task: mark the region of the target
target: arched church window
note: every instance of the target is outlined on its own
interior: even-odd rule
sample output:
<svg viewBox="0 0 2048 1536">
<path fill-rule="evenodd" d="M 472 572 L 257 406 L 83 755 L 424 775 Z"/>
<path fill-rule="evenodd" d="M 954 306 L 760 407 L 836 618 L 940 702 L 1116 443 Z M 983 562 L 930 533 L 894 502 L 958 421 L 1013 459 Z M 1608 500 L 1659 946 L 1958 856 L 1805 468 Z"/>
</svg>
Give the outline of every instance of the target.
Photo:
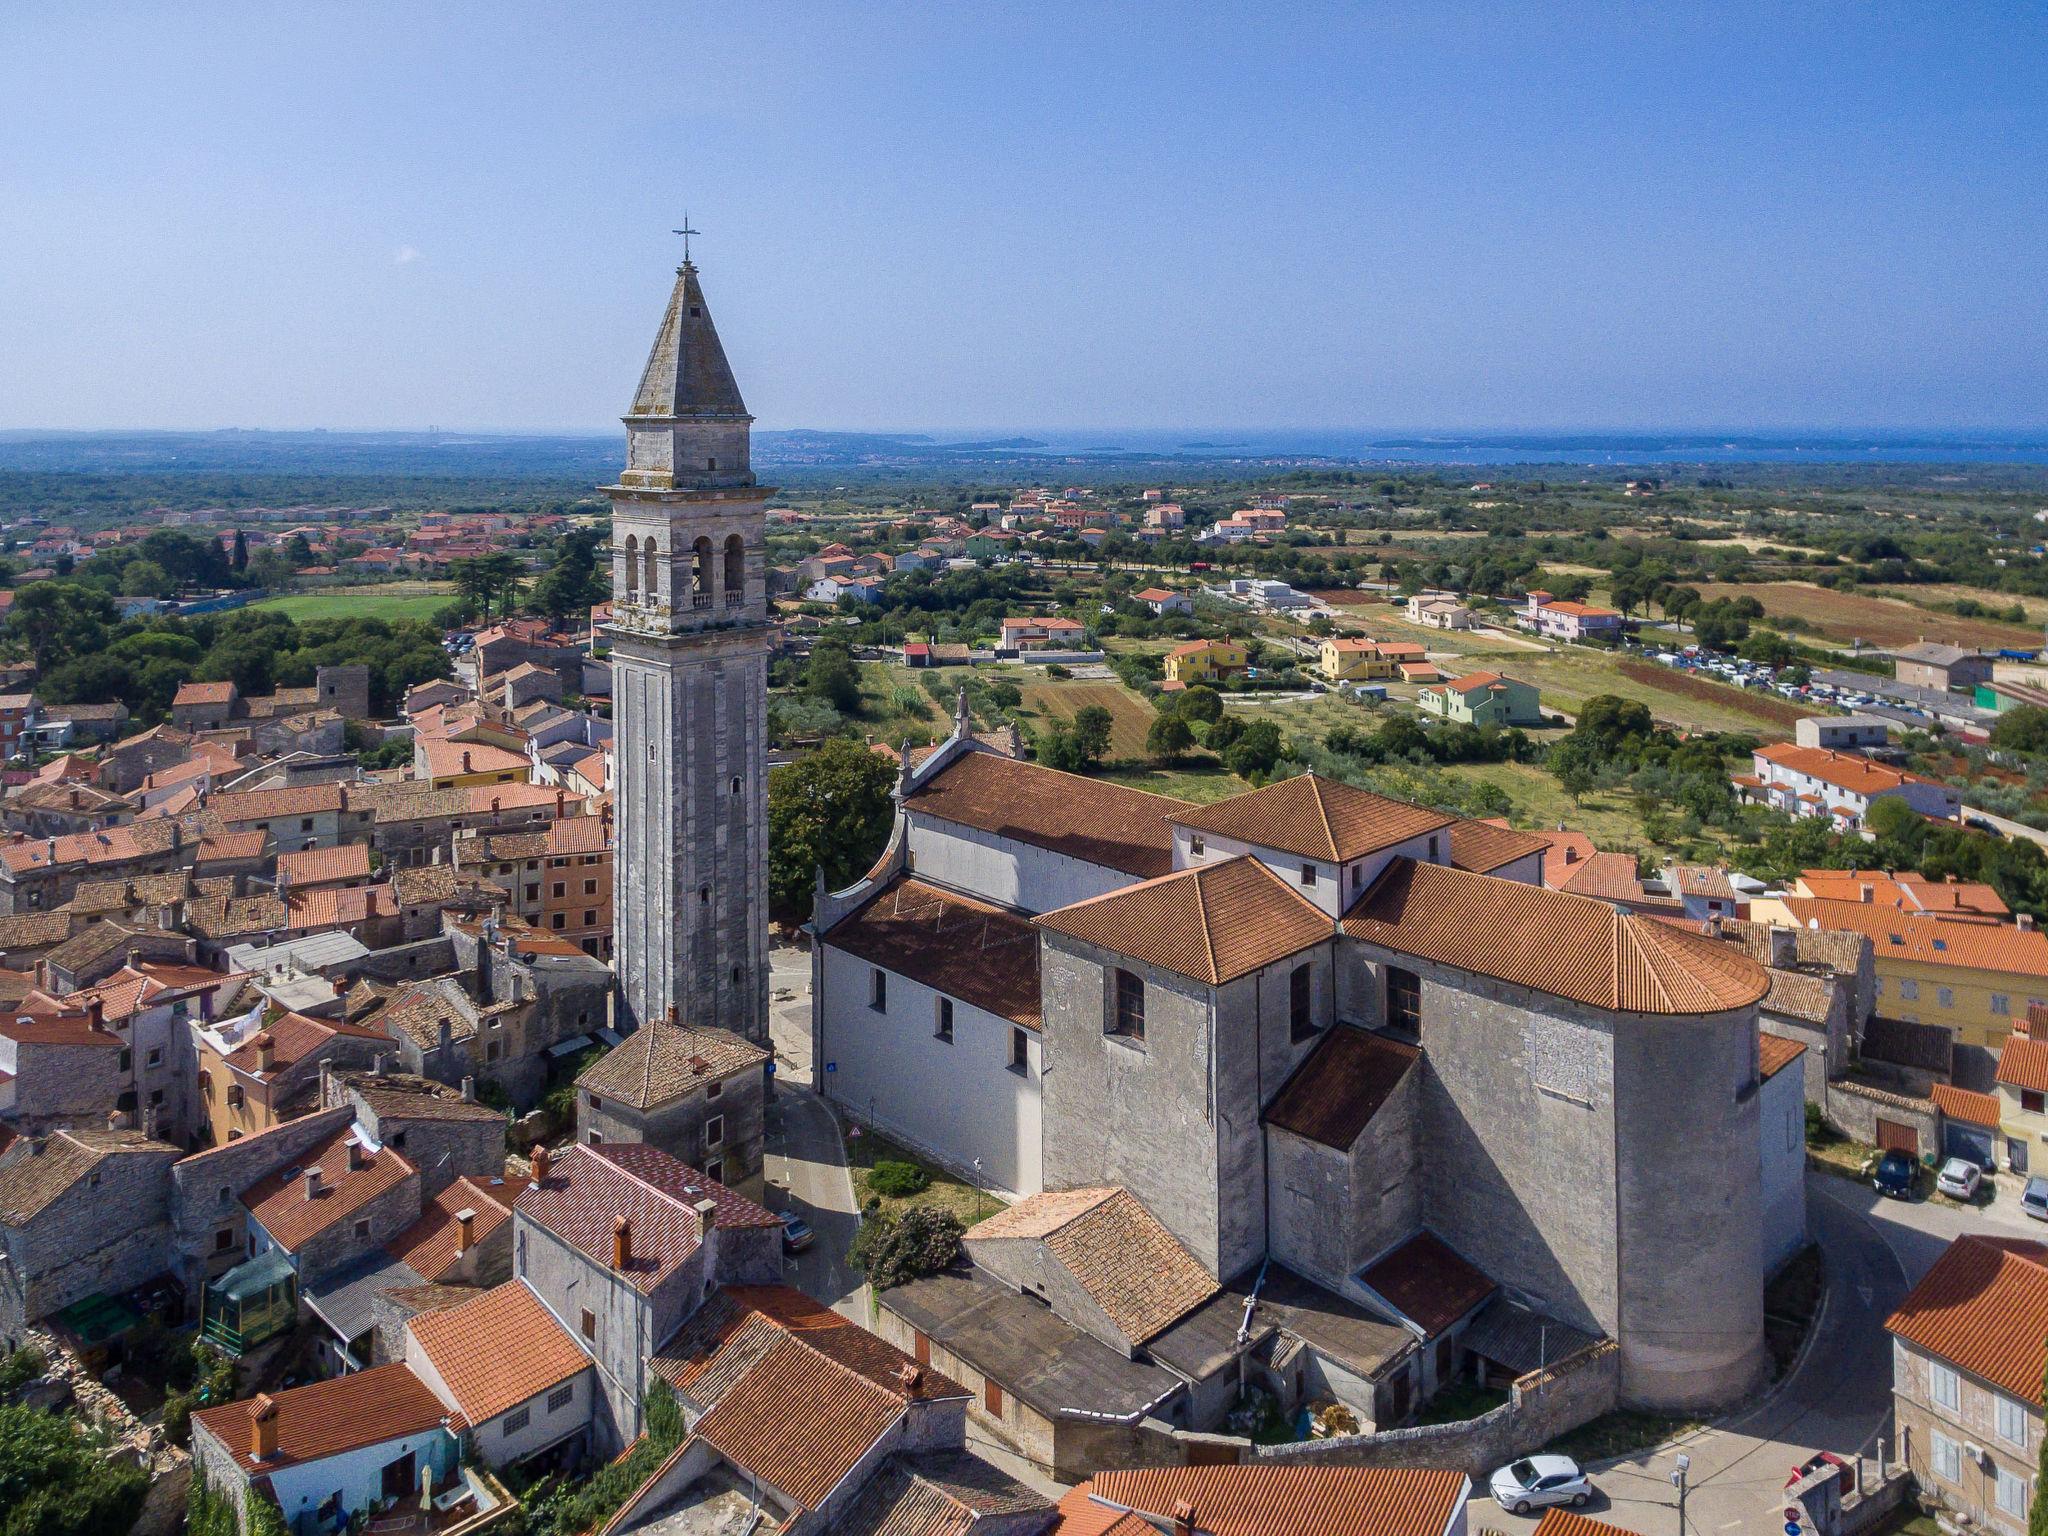
<svg viewBox="0 0 2048 1536">
<path fill-rule="evenodd" d="M 724 549 L 724 581 L 723 588 L 728 606 L 736 606 L 743 600 L 745 585 L 745 548 L 743 538 L 738 534 L 732 534 L 726 539 Z"/>
<path fill-rule="evenodd" d="M 651 535 L 646 542 L 644 554 L 645 562 L 645 590 L 646 600 L 651 603 L 658 601 L 659 587 L 656 541 Z"/>
<path fill-rule="evenodd" d="M 639 583 L 638 556 L 638 542 L 636 537 L 628 535 L 624 543 L 624 555 L 626 592 L 629 598 L 637 594 Z"/>
</svg>

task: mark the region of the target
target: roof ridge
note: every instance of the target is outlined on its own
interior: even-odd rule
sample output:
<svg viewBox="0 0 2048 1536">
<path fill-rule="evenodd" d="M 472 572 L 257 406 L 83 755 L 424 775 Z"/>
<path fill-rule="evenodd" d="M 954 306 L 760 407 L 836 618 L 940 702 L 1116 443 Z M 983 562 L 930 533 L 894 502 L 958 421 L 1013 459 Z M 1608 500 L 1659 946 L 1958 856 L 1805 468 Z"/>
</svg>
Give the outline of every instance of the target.
<svg viewBox="0 0 2048 1536">
<path fill-rule="evenodd" d="M 1340 860 L 1334 831 L 1326 802 L 1323 795 L 1320 777 L 1312 768 L 1306 776 L 1310 782 L 1311 790 L 1333 861 Z"/>
<path fill-rule="evenodd" d="M 1202 937 L 1209 975 L 1203 979 L 1212 985 L 1217 984 L 1218 971 L 1213 934 L 1210 929 L 1202 877 L 1206 870 L 1196 870 L 1193 884 L 1197 913 L 1197 924 Z"/>
</svg>

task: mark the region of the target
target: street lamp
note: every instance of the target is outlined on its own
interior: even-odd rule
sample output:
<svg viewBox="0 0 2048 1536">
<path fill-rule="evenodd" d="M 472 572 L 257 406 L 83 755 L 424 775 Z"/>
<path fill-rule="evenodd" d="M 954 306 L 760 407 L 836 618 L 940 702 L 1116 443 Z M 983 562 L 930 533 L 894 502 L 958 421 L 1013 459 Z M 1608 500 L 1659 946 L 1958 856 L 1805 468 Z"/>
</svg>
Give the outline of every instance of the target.
<svg viewBox="0 0 2048 1536">
<path fill-rule="evenodd" d="M 1685 1536 L 1685 1504 L 1687 1489 L 1687 1476 L 1690 1465 L 1689 1455 L 1680 1452 L 1675 1459 L 1675 1469 L 1671 1475 L 1671 1481 L 1678 1491 L 1679 1536 Z"/>
</svg>

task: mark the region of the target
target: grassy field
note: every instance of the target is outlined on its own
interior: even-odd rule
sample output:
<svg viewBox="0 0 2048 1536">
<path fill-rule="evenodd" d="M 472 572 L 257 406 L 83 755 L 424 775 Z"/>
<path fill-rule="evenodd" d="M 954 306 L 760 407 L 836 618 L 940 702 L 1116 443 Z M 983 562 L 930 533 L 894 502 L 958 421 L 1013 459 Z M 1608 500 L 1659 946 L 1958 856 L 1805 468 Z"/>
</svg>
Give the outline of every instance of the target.
<svg viewBox="0 0 2048 1536">
<path fill-rule="evenodd" d="M 1111 769 L 1101 771 L 1091 776 L 1128 787 L 1196 803 L 1207 803 L 1246 791 L 1250 786 L 1217 763 L 1188 765 L 1178 769 L 1152 768 Z"/>
<path fill-rule="evenodd" d="M 432 590 L 421 591 L 422 583 L 406 583 L 396 587 L 384 586 L 342 587 L 269 599 L 251 606 L 255 608 L 283 612 L 295 622 L 343 618 L 374 618 L 390 621 L 411 619 L 429 621 L 455 598 L 452 583 L 432 583 Z"/>
<path fill-rule="evenodd" d="M 1313 594 L 1341 608 L 1339 627 L 1346 632 L 1357 631 L 1372 639 L 1423 644 L 1431 653 L 1455 656 L 1510 656 L 1528 654 L 1541 647 L 1539 642 L 1521 643 L 1492 634 L 1475 631 L 1446 631 L 1413 624 L 1402 617 L 1402 610 L 1392 604 L 1365 602 L 1368 594 L 1340 589 L 1324 589 Z M 1289 626 L 1290 632 L 1300 634 L 1298 627 Z"/>
<path fill-rule="evenodd" d="M 942 709 L 917 680 L 917 674 L 885 663 L 865 662 L 858 664 L 862 699 L 861 720 L 874 739 L 893 748 L 906 739 L 914 745 L 926 745 L 937 740 L 950 729 L 950 711 Z"/>
<path fill-rule="evenodd" d="M 868 1128 L 860 1128 L 860 1135 L 848 1137 L 847 1159 L 857 1206 L 864 1209 L 870 1197 L 877 1199 L 884 1213 L 897 1216 L 914 1207 L 932 1206 L 952 1212 L 967 1227 L 1000 1211 L 1002 1202 Z M 901 1161 L 923 1168 L 932 1176 L 929 1186 L 920 1193 L 905 1197 L 878 1196 L 869 1186 L 870 1170 L 876 1161 Z"/>
<path fill-rule="evenodd" d="M 1501 662 L 1500 671 L 1540 687 L 1543 708 L 1575 714 L 1592 696 L 1611 694 L 1644 703 L 1658 721 L 1686 731 L 1742 732 L 1780 740 L 1790 735 L 1789 721 L 1801 711 L 1784 712 L 1784 701 L 1674 673 L 1655 664 L 1590 649 L 1567 648 L 1547 655 L 1529 655 Z"/>
<path fill-rule="evenodd" d="M 1113 718 L 1109 756 L 1115 759 L 1140 759 L 1146 757 L 1146 735 L 1155 714 L 1151 706 L 1118 682 L 1042 679 L 1022 684 L 1025 717 L 1045 725 L 1069 722 L 1082 707 L 1099 706 L 1109 710 Z"/>
<path fill-rule="evenodd" d="M 1899 599 L 1855 591 L 1831 590 L 1800 581 L 1740 584 L 1702 584 L 1698 589 L 1705 598 L 1753 596 L 1771 618 L 1794 616 L 1803 620 L 1809 631 L 1846 645 L 1855 640 L 1887 648 L 1908 645 L 1922 638 L 1969 646 L 2038 647 L 2042 637 L 2030 627 L 1994 620 L 1966 618 L 1936 612 Z M 2002 606 L 2012 600 L 1995 594 L 1967 594 L 1960 589 L 1945 589 L 1951 595 L 1972 595 Z"/>
</svg>

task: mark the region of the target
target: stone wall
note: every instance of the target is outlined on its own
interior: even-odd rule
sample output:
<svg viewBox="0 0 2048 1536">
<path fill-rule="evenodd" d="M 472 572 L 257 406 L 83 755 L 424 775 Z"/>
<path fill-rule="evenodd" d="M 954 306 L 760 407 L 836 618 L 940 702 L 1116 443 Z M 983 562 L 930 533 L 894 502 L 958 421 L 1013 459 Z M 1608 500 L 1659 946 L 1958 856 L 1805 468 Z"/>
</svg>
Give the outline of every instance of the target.
<svg viewBox="0 0 2048 1536">
<path fill-rule="evenodd" d="M 1877 1144 L 1877 1119 L 1913 1126 L 1919 1137 L 1919 1151 L 1924 1154 L 1935 1152 L 1939 1146 L 1937 1114 L 1930 1100 L 1896 1093 L 1847 1079 L 1830 1084 L 1824 1111 L 1828 1123 L 1843 1136 L 1870 1145 Z"/>
<path fill-rule="evenodd" d="M 169 1169 L 176 1150 L 166 1145 L 159 1150 L 126 1150 L 107 1154 L 25 1223 L 0 1228 L 0 1337 L 19 1339 L 27 1325 L 95 1293 L 120 1294 L 160 1274 L 169 1245 Z M 46 1150 L 39 1155 L 51 1157 L 61 1154 Z"/>
<path fill-rule="evenodd" d="M 1063 1458 L 1072 1466 L 1097 1470 L 1152 1466 L 1219 1464 L 1440 1467 L 1460 1471 L 1480 1481 L 1496 1468 L 1613 1409 L 1620 1393 L 1620 1352 L 1612 1341 L 1603 1341 L 1542 1373 L 1530 1373 L 1513 1384 L 1510 1401 L 1473 1420 L 1268 1446 L 1232 1436 L 1187 1432 L 1150 1418 L 1134 1424 L 1062 1418 L 1058 1426 Z"/>
<path fill-rule="evenodd" d="M 707 1171 L 709 1161 L 723 1160 L 718 1181 L 733 1189 L 759 1189 L 763 1167 L 765 1128 L 765 1092 L 762 1074 L 756 1067 L 720 1080 L 717 1098 L 707 1097 L 705 1089 L 695 1089 L 676 1100 L 644 1112 L 599 1095 L 602 1108 L 592 1108 L 592 1097 L 586 1090 L 579 1095 L 578 1128 L 584 1140 L 592 1140 L 592 1132 L 606 1142 L 644 1142 L 657 1147 L 692 1167 Z M 714 1116 L 722 1120 L 720 1142 L 714 1147 L 705 1140 L 706 1125 Z"/>
<path fill-rule="evenodd" d="M 170 1174 L 170 1222 L 177 1269 L 194 1310 L 204 1281 L 231 1267 L 243 1258 L 244 1211 L 239 1202 L 240 1193 L 269 1173 L 292 1164 L 306 1152 L 351 1123 L 352 1111 L 344 1107 L 320 1111 L 172 1163 Z M 235 1241 L 226 1249 L 217 1248 L 216 1233 L 224 1229 L 232 1231 Z"/>
<path fill-rule="evenodd" d="M 396 982 L 443 974 L 455 969 L 455 955 L 452 943 L 444 933 L 433 937 L 376 950 L 352 963 L 349 968 L 351 974 L 386 982 Z"/>
</svg>

